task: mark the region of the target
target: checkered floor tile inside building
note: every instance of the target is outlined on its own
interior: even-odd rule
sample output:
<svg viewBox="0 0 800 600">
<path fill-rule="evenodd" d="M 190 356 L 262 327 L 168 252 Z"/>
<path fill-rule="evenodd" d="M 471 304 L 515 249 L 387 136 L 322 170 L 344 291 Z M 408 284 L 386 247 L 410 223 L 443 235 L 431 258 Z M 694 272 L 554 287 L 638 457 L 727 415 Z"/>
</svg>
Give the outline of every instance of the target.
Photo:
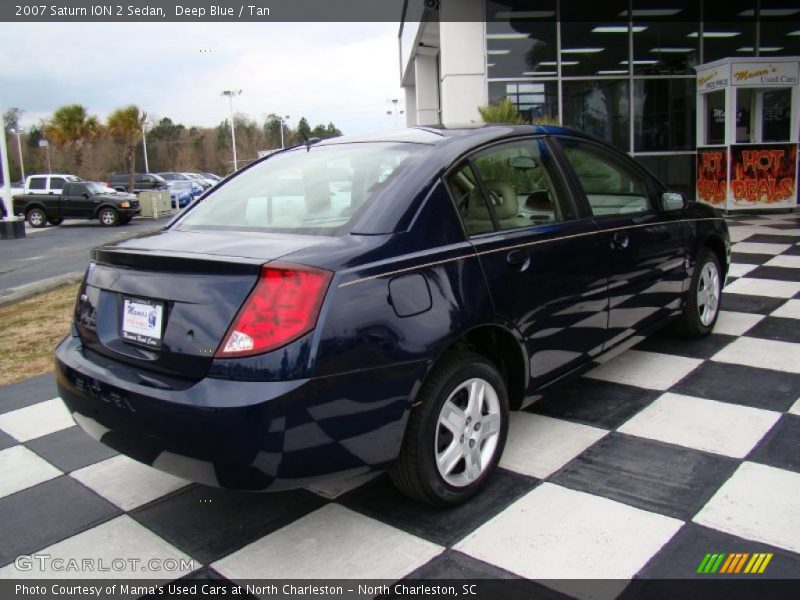
<svg viewBox="0 0 800 600">
<path fill-rule="evenodd" d="M 718 324 L 712 336 L 699 341 L 684 341 L 665 331 L 549 392 L 522 412 L 512 414 L 509 440 L 499 471 L 482 494 L 463 507 L 437 511 L 407 500 L 394 490 L 384 474 L 311 489 L 274 494 L 239 494 L 196 485 L 146 467 L 97 443 L 77 428 L 56 394 L 51 375 L 0 388 L 0 578 L 49 576 L 48 570 L 17 571 L 13 561 L 18 555 L 40 552 L 63 558 L 120 557 L 193 559 L 197 576 L 238 580 L 258 578 L 524 578 L 538 580 L 586 578 L 690 578 L 707 552 L 774 553 L 762 577 L 800 578 L 800 220 L 796 214 L 738 216 L 731 219 L 732 263 Z M 190 573 L 166 571 L 146 574 L 167 581 Z M 113 573 L 114 577 L 143 576 L 133 570 Z"/>
</svg>

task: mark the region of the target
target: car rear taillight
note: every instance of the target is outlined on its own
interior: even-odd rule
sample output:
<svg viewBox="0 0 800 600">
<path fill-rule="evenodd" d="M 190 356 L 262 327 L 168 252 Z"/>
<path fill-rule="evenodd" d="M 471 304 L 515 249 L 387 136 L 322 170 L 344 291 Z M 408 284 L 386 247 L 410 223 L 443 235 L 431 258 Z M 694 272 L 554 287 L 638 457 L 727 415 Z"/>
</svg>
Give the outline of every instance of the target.
<svg viewBox="0 0 800 600">
<path fill-rule="evenodd" d="M 330 272 L 317 268 L 274 262 L 262 267 L 259 279 L 231 325 L 216 353 L 216 358 L 242 357 L 268 352 L 295 340 L 314 329 L 320 308 L 332 276 Z"/>
</svg>

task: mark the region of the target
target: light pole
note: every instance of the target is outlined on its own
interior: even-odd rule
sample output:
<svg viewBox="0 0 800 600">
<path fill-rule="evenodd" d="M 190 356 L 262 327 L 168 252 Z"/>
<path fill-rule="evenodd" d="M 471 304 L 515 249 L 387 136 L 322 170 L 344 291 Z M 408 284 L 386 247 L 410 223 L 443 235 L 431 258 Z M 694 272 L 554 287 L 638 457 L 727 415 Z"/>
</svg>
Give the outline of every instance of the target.
<svg viewBox="0 0 800 600">
<path fill-rule="evenodd" d="M 279 120 L 281 125 L 280 132 L 281 146 L 282 150 L 285 147 L 284 142 L 284 129 L 285 121 L 289 119 L 290 118 L 289 114 L 284 117 L 279 117 Z"/>
<path fill-rule="evenodd" d="M 24 129 L 20 128 L 12 129 L 8 130 L 13 134 L 15 134 L 17 138 L 18 152 L 20 164 L 21 173 L 21 177 L 24 182 L 26 177 L 25 173 L 23 157 L 22 149 L 21 144 L 21 136 L 24 132 Z"/>
<path fill-rule="evenodd" d="M 234 172 L 238 170 L 238 166 L 236 150 L 235 130 L 234 123 L 234 115 L 232 103 L 232 98 L 241 94 L 243 90 L 239 89 L 237 90 L 226 90 L 222 92 L 222 96 L 227 96 L 229 100 L 230 116 L 230 124 L 232 140 L 233 154 Z"/>
<path fill-rule="evenodd" d="M 50 158 L 49 151 L 49 142 L 41 138 L 38 143 L 39 147 L 45 149 L 47 162 L 48 174 L 52 173 Z"/>
<path fill-rule="evenodd" d="M 149 174 L 149 168 L 147 148 L 146 139 L 146 126 L 152 124 L 146 119 L 142 121 L 143 148 L 143 152 L 145 172 Z"/>
</svg>

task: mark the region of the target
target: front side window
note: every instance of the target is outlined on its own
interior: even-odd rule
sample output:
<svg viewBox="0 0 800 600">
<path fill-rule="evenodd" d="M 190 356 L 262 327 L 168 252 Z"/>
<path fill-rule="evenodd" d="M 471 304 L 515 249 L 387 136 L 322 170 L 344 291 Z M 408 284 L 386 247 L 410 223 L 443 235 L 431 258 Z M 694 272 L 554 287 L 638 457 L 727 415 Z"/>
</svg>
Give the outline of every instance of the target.
<svg viewBox="0 0 800 600">
<path fill-rule="evenodd" d="M 50 188 L 54 190 L 57 189 L 62 189 L 66 182 L 67 181 L 63 178 L 51 178 L 50 187 Z"/>
<path fill-rule="evenodd" d="M 625 164 L 623 160 L 593 144 L 565 138 L 561 138 L 559 142 L 583 189 L 594 216 L 599 217 L 642 213 L 652 211 L 649 189 L 645 176 L 632 166 Z"/>
<path fill-rule="evenodd" d="M 246 170 L 210 194 L 178 223 L 178 229 L 238 229 L 330 234 L 344 233 L 361 207 L 373 201 L 414 155 L 426 151 L 430 146 L 407 143 L 353 143 L 301 148 L 276 155 Z"/>
</svg>

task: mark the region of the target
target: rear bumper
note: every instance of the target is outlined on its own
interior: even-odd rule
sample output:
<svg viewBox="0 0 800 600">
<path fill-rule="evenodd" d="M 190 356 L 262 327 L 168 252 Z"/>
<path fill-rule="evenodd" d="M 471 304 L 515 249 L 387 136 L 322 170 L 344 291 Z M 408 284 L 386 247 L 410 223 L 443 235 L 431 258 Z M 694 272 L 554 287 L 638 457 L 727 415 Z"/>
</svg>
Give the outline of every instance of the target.
<svg viewBox="0 0 800 600">
<path fill-rule="evenodd" d="M 78 337 L 69 336 L 56 348 L 56 375 L 59 392 L 78 425 L 94 438 L 132 458 L 191 481 L 227 488 L 261 491 L 301 487 L 325 479 L 338 478 L 387 467 L 396 458 L 401 445 L 412 394 L 424 374 L 425 364 L 420 362 L 334 376 L 281 382 L 244 382 L 207 378 L 194 382 L 154 387 L 154 380 L 121 363 L 112 362 L 84 350 Z"/>
</svg>

